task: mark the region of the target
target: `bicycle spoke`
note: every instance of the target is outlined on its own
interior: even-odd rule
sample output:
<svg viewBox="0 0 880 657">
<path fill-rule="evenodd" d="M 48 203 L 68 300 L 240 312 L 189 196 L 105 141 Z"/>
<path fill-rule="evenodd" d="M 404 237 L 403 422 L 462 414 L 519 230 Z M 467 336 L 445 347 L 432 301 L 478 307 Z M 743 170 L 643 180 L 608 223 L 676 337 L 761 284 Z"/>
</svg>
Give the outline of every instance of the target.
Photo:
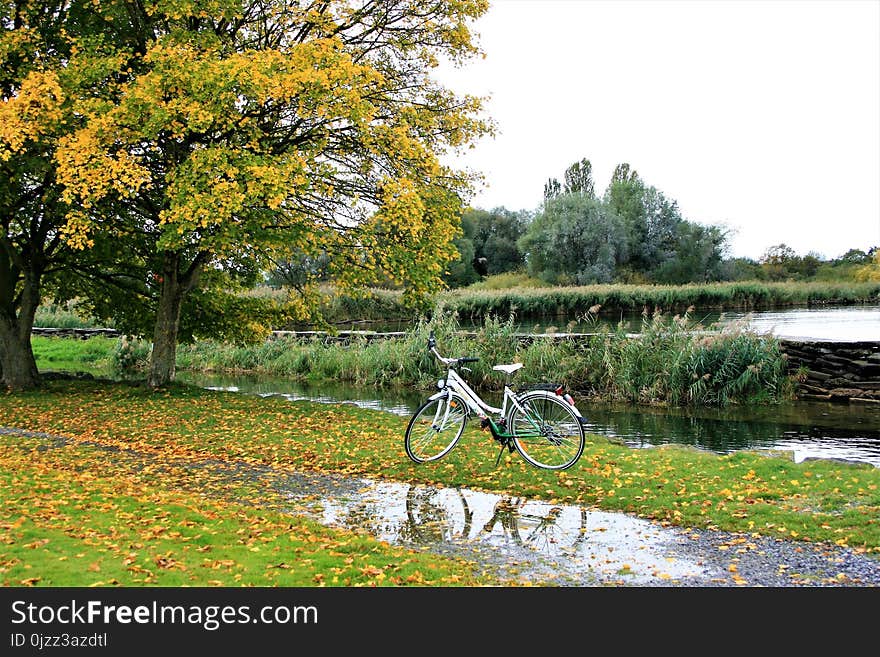
<svg viewBox="0 0 880 657">
<path fill-rule="evenodd" d="M 580 456 L 584 445 L 583 430 L 574 413 L 567 404 L 546 393 L 528 393 L 521 401 L 520 406 L 511 415 L 511 429 L 514 435 L 515 446 L 526 460 L 539 467 L 553 469 L 563 469 L 571 466 Z"/>
<path fill-rule="evenodd" d="M 419 463 L 439 459 L 449 452 L 458 441 L 463 431 L 467 418 L 466 407 L 454 397 L 450 400 L 442 397 L 424 403 L 411 419 L 405 436 L 405 449 L 411 460 Z"/>
</svg>

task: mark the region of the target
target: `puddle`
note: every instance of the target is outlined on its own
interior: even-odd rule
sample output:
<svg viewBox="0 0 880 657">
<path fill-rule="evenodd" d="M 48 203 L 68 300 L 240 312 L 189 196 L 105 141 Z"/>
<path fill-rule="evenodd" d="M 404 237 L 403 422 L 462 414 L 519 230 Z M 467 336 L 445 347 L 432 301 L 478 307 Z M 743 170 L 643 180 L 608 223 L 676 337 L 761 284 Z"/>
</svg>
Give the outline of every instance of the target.
<svg viewBox="0 0 880 657">
<path fill-rule="evenodd" d="M 296 511 L 329 526 L 366 531 L 387 542 L 485 561 L 489 558 L 495 567 L 502 566 L 510 576 L 552 580 L 558 584 L 595 585 L 604 583 L 646 585 L 706 577 L 708 569 L 676 552 L 682 533 L 637 518 L 579 507 L 497 495 L 473 490 L 442 488 L 360 479 L 347 482 L 341 490 L 325 476 L 304 486 L 303 477 L 286 492 Z M 315 500 L 310 490 L 323 489 L 323 499 Z M 327 497 L 328 488 L 334 489 L 332 498 Z"/>
</svg>

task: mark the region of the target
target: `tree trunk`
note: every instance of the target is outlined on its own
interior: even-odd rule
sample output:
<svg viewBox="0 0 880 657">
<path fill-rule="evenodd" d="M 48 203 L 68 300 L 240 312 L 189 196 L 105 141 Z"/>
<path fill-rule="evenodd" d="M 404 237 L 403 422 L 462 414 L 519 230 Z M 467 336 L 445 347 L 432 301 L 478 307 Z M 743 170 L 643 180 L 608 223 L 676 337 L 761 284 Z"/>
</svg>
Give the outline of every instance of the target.
<svg viewBox="0 0 880 657">
<path fill-rule="evenodd" d="M 185 296 L 195 283 L 201 266 L 201 259 L 197 258 L 185 273 L 180 272 L 180 254 L 175 252 L 165 252 L 163 259 L 162 286 L 157 311 L 150 365 L 148 384 L 151 388 L 160 388 L 168 385 L 175 379 L 176 353 L 181 307 Z"/>
<path fill-rule="evenodd" d="M 12 303 L 4 303 L 0 311 L 0 376 L 2 376 L 2 385 L 11 390 L 22 390 L 38 387 L 40 380 L 31 344 L 31 332 L 37 307 L 39 303 L 39 276 L 29 275 L 24 278 L 18 316 Z"/>
<path fill-rule="evenodd" d="M 30 341 L 30 334 L 25 340 L 20 337 L 21 332 L 15 325 L 11 326 L 4 318 L 0 323 L 0 370 L 2 370 L 2 383 L 8 390 L 23 390 L 38 387 L 40 380 Z"/>
</svg>

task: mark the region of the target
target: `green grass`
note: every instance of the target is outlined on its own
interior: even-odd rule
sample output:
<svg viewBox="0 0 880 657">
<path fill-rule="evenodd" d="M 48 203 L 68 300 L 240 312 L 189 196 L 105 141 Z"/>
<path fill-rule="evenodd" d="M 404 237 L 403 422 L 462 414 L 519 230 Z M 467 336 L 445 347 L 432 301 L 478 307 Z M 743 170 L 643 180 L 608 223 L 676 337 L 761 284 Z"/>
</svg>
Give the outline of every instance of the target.
<svg viewBox="0 0 880 657">
<path fill-rule="evenodd" d="M 460 560 L 437 558 L 391 546 L 362 534 L 330 529 L 309 520 L 272 510 L 281 504 L 259 488 L 259 482 L 235 488 L 218 484 L 209 468 L 183 468 L 116 453 L 86 443 L 48 448 L 41 439 L 0 436 L 0 488 L 3 504 L 0 555 L 0 582 L 5 586 L 315 586 L 477 585 L 498 580 L 479 575 L 474 565 Z"/>
<path fill-rule="evenodd" d="M 119 343 L 119 339 L 100 336 L 84 339 L 56 337 L 32 336 L 31 341 L 33 351 L 40 371 L 81 371 L 96 374 L 105 374 L 109 372 L 113 364 L 114 353 Z"/>
<path fill-rule="evenodd" d="M 78 441 L 92 441 L 107 447 L 153 455 L 159 463 L 175 459 L 237 461 L 269 467 L 382 478 L 396 481 L 466 487 L 566 503 L 576 503 L 611 511 L 624 511 L 672 525 L 740 531 L 787 539 L 834 543 L 880 555 L 880 470 L 869 465 L 858 466 L 826 461 L 795 463 L 788 458 L 748 452 L 720 455 L 678 446 L 633 449 L 590 435 L 583 456 L 571 469 L 560 473 L 534 469 L 515 454 L 507 455 L 496 468 L 494 442 L 475 427 L 469 429 L 453 452 L 435 464 L 415 465 L 406 458 L 402 444 L 407 418 L 345 405 L 332 406 L 216 392 L 178 386 L 156 394 L 139 387 L 91 382 L 50 382 L 41 390 L 0 397 L 0 425 L 67 435 Z M 29 517 L 24 508 L 61 514 L 61 520 L 45 520 L 52 529 L 68 530 L 87 545 L 88 530 L 77 530 L 93 511 L 77 516 L 57 499 L 75 471 L 73 500 L 95 485 L 98 492 L 91 504 L 112 503 L 121 492 L 138 490 L 139 481 L 121 478 L 103 459 L 90 458 L 86 442 L 72 446 L 67 465 L 56 462 L 55 452 L 21 448 L 21 441 L 5 439 L 3 511 L 7 525 Z M 154 484 L 156 492 L 177 491 L 178 479 L 145 473 L 142 482 Z M 2 547 L 3 560 L 21 559 L 23 545 L 17 540 Z M 194 495 L 203 488 L 196 481 L 186 495 Z M 119 481 L 120 490 L 110 494 L 107 488 Z"/>
</svg>

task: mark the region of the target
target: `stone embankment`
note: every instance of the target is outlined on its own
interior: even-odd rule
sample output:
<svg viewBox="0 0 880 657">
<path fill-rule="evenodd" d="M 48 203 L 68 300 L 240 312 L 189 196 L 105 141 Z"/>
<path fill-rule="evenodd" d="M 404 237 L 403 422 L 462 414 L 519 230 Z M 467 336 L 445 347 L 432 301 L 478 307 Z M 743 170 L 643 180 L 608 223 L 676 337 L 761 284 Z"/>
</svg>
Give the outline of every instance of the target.
<svg viewBox="0 0 880 657">
<path fill-rule="evenodd" d="M 806 376 L 800 384 L 798 392 L 799 398 L 874 404 L 880 404 L 880 342 L 834 342 L 781 340 L 781 348 L 788 357 L 790 372 L 795 373 L 800 369 Z"/>
<path fill-rule="evenodd" d="M 82 339 L 87 339 L 93 337 L 121 337 L 121 332 L 115 329 L 103 328 L 57 328 L 35 327 L 32 330 L 32 335 L 51 337 L 62 337 Z"/>
</svg>

